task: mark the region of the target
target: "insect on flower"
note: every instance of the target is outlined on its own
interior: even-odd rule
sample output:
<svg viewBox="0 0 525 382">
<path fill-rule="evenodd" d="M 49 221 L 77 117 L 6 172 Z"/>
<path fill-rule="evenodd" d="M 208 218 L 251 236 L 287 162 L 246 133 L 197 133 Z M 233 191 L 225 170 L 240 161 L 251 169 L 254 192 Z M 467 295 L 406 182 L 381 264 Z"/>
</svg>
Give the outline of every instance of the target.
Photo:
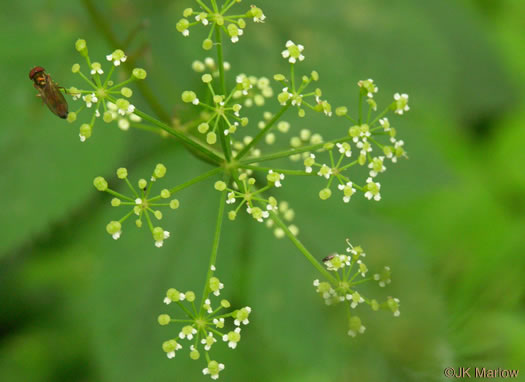
<svg viewBox="0 0 525 382">
<path fill-rule="evenodd" d="M 35 66 L 29 73 L 29 78 L 34 82 L 33 86 L 37 89 L 39 93 L 37 96 L 41 97 L 44 102 L 52 112 L 61 118 L 65 119 L 68 114 L 68 105 L 63 94 L 61 93 L 60 88 L 51 78 L 49 74 L 45 73 L 45 69 L 39 66 Z"/>
</svg>

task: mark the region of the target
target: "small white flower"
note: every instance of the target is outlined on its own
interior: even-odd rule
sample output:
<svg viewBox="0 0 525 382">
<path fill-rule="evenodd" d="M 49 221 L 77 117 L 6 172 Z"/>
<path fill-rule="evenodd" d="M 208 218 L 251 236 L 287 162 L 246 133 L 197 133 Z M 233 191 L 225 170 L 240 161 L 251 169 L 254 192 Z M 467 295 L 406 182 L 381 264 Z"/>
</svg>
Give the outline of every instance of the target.
<svg viewBox="0 0 525 382">
<path fill-rule="evenodd" d="M 209 331 L 207 338 L 201 340 L 201 344 L 205 345 L 204 348 L 207 352 L 208 351 L 210 350 L 212 345 L 217 341 L 216 338 L 214 338 L 212 333 L 210 332 Z"/>
<path fill-rule="evenodd" d="M 99 75 L 104 73 L 101 67 L 100 63 L 96 62 L 95 62 L 91 64 L 91 72 L 89 72 L 93 75 L 96 74 L 100 74 Z"/>
<path fill-rule="evenodd" d="M 368 191 L 365 193 L 365 197 L 370 200 L 373 198 L 375 201 L 379 201 L 381 198 L 381 196 L 379 192 L 381 184 L 373 181 L 371 177 L 368 178 L 367 179 L 367 183 L 366 187 Z"/>
<path fill-rule="evenodd" d="M 375 92 L 376 94 L 378 90 L 378 88 L 374 83 L 373 79 L 369 79 L 367 80 L 362 80 L 358 81 L 358 86 L 365 89 L 367 92 L 367 97 L 372 98 Z"/>
<path fill-rule="evenodd" d="M 117 232 L 112 235 L 112 237 L 114 240 L 118 240 L 120 237 L 122 232 L 120 231 Z"/>
<path fill-rule="evenodd" d="M 408 105 L 408 95 L 406 94 L 401 94 L 397 93 L 394 95 L 395 105 L 395 111 L 394 111 L 396 114 L 403 115 L 403 113 L 409 111 L 410 109 Z"/>
<path fill-rule="evenodd" d="M 390 123 L 388 119 L 389 118 L 383 118 L 379 120 L 380 125 L 382 126 L 385 132 L 387 132 L 391 131 Z"/>
<path fill-rule="evenodd" d="M 286 44 L 286 49 L 282 51 L 282 57 L 286 59 L 291 63 L 295 63 L 298 61 L 296 60 L 302 61 L 304 60 L 304 56 L 302 53 L 303 49 L 304 51 L 304 46 L 300 44 L 295 44 L 290 40 L 288 40 Z"/>
<path fill-rule="evenodd" d="M 233 191 L 228 193 L 228 199 L 226 201 L 227 204 L 231 204 L 235 203 L 235 193 Z"/>
<path fill-rule="evenodd" d="M 339 153 L 343 154 L 347 157 L 351 157 L 352 153 L 351 150 L 351 146 L 347 143 L 337 143 L 336 146 L 338 149 Z"/>
</svg>

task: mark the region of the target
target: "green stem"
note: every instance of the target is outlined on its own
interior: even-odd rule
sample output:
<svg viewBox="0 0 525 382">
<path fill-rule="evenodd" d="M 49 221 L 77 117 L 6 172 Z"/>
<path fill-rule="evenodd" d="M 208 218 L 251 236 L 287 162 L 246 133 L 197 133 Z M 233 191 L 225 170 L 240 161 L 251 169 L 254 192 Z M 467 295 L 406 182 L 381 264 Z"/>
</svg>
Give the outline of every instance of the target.
<svg viewBox="0 0 525 382">
<path fill-rule="evenodd" d="M 274 168 L 257 166 L 249 165 L 240 165 L 239 167 L 246 169 L 251 169 L 251 170 L 267 172 L 270 170 L 287 175 L 309 176 L 313 175 L 317 176 L 316 174 L 312 173 L 307 173 L 306 171 L 298 170 L 278 169 Z"/>
<path fill-rule="evenodd" d="M 176 137 L 192 148 L 199 152 L 210 161 L 215 164 L 220 164 L 225 160 L 219 156 L 200 143 L 191 139 L 190 137 L 172 128 L 166 124 L 137 109 L 135 109 L 134 113 L 145 120 L 159 127 L 167 132 L 172 135 Z"/>
<path fill-rule="evenodd" d="M 222 191 L 220 198 L 219 211 L 217 217 L 216 225 L 213 244 L 209 263 L 208 268 L 206 279 L 203 290 L 201 301 L 199 314 L 203 314 L 202 313 L 204 302 L 209 292 L 209 281 L 213 274 L 212 266 L 215 266 L 220 238 L 221 231 L 226 199 L 227 191 Z"/>
<path fill-rule="evenodd" d="M 370 126 L 372 126 L 388 112 L 391 108 L 394 103 L 392 103 L 386 108 L 377 116 L 374 119 L 369 125 Z"/>
<path fill-rule="evenodd" d="M 222 167 L 218 167 L 209 171 L 190 180 L 169 190 L 172 195 L 192 185 L 207 179 L 208 178 L 220 173 L 224 170 L 223 169 Z M 154 200 L 158 197 L 156 197 L 150 200 Z"/>
<path fill-rule="evenodd" d="M 240 160 L 259 140 L 263 138 L 270 128 L 272 128 L 276 121 L 278 121 L 291 105 L 290 103 L 286 104 L 266 125 L 256 136 L 254 139 L 239 152 L 235 159 Z"/>
<path fill-rule="evenodd" d="M 108 188 L 108 189 L 104 190 L 108 193 L 121 199 L 127 200 L 133 202 L 135 201 L 133 199 L 129 197 L 112 190 Z"/>
<path fill-rule="evenodd" d="M 333 144 L 347 141 L 352 140 L 352 137 L 348 136 L 330 141 L 303 147 L 293 149 L 280 152 L 259 157 L 248 158 L 240 162 L 241 165 L 256 163 L 287 157 L 305 152 L 317 150 L 321 148 L 327 143 L 333 143 Z"/>
<path fill-rule="evenodd" d="M 217 52 L 218 63 L 219 71 L 219 76 L 222 93 L 226 97 L 226 85 L 224 67 L 223 49 L 222 42 L 222 33 L 220 27 L 216 26 L 215 29 Z M 230 161 L 232 157 L 232 153 L 230 141 L 229 137 L 225 136 L 224 132 L 223 123 L 219 123 L 219 137 L 226 161 Z M 216 5 L 213 6 L 216 8 Z"/>
<path fill-rule="evenodd" d="M 315 268 L 328 280 L 333 284 L 337 284 L 337 280 L 323 265 L 318 262 L 315 258 L 305 247 L 293 234 L 286 225 L 278 216 L 274 211 L 270 211 L 270 215 L 273 221 L 284 231 L 287 236 L 298 249 Z"/>
</svg>

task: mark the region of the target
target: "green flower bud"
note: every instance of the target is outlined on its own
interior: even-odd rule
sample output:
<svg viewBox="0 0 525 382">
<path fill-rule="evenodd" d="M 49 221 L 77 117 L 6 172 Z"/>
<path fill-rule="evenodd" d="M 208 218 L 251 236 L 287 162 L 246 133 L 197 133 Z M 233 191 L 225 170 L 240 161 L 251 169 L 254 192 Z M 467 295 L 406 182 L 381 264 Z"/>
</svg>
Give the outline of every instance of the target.
<svg viewBox="0 0 525 382">
<path fill-rule="evenodd" d="M 132 72 L 132 76 L 140 80 L 144 80 L 147 76 L 147 71 L 141 68 L 134 68 Z"/>
<path fill-rule="evenodd" d="M 206 140 L 208 144 L 212 145 L 216 143 L 217 139 L 217 137 L 215 133 L 213 132 L 209 132 L 206 137 Z"/>
<path fill-rule="evenodd" d="M 326 200 L 331 197 L 331 190 L 328 188 L 324 188 L 319 192 L 319 196 L 321 200 Z"/>
<path fill-rule="evenodd" d="M 164 189 L 162 190 L 161 190 L 160 194 L 161 198 L 166 199 L 170 197 L 171 195 L 170 191 L 168 189 Z"/>
<path fill-rule="evenodd" d="M 94 179 L 93 183 L 96 189 L 100 191 L 106 191 L 108 188 L 108 184 L 107 182 L 104 178 L 99 176 Z"/>
<path fill-rule="evenodd" d="M 138 185 L 139 189 L 145 189 L 147 185 L 147 181 L 145 179 L 141 179 L 138 181 Z"/>
<path fill-rule="evenodd" d="M 157 209 L 154 213 L 154 215 L 157 220 L 161 220 L 163 216 L 162 212 L 158 210 Z"/>
<path fill-rule="evenodd" d="M 160 227 L 155 227 L 152 232 L 153 237 L 155 241 L 163 241 L 164 239 L 164 230 Z"/>
<path fill-rule="evenodd" d="M 79 131 L 80 131 L 81 141 L 83 136 L 84 138 L 84 140 L 89 138 L 90 136 L 91 138 L 92 131 L 92 127 L 88 124 L 82 124 Z"/>
<path fill-rule="evenodd" d="M 200 124 L 199 124 L 197 129 L 201 134 L 205 134 L 209 129 L 209 124 L 204 122 Z"/>
<path fill-rule="evenodd" d="M 74 63 L 76 64 L 73 64 L 72 69 L 72 73 L 76 73 L 79 72 L 80 68 L 80 65 L 78 63 Z"/>
<path fill-rule="evenodd" d="M 171 320 L 171 317 L 167 314 L 162 314 L 158 316 L 158 323 L 163 326 L 164 326 L 169 324 Z"/>
<path fill-rule="evenodd" d="M 165 341 L 162 345 L 162 348 L 164 352 L 169 353 L 174 351 L 177 350 L 178 344 L 176 340 L 172 339 L 172 340 Z"/>
<path fill-rule="evenodd" d="M 117 177 L 120 179 L 124 179 L 127 178 L 128 174 L 127 169 L 125 168 L 119 168 L 116 173 L 117 173 Z"/>
<path fill-rule="evenodd" d="M 123 87 L 121 90 L 121 94 L 126 97 L 128 98 L 132 96 L 133 95 L 133 91 L 129 88 L 127 87 Z"/>
<path fill-rule="evenodd" d="M 347 107 L 343 106 L 341 106 L 336 108 L 335 112 L 337 116 L 343 116 L 347 115 L 348 111 Z"/>
<path fill-rule="evenodd" d="M 69 112 L 67 116 L 67 120 L 70 124 L 71 123 L 75 122 L 77 118 L 77 114 L 74 112 Z"/>
<path fill-rule="evenodd" d="M 107 111 L 103 113 L 103 121 L 107 123 L 109 123 L 113 121 L 113 116 L 111 112 Z"/>
<path fill-rule="evenodd" d="M 193 360 L 198 360 L 200 358 L 200 354 L 198 350 L 194 348 L 194 349 L 190 351 L 190 358 Z"/>
<path fill-rule="evenodd" d="M 121 200 L 117 198 L 113 198 L 111 201 L 111 205 L 114 207 L 116 207 L 120 206 L 121 202 Z"/>
<path fill-rule="evenodd" d="M 137 227 L 137 228 L 141 228 L 142 226 L 142 221 L 139 219 L 138 218 L 135 222 L 135 223 Z"/>
<path fill-rule="evenodd" d="M 88 51 L 86 41 L 83 39 L 78 39 L 75 44 L 75 47 L 78 52 L 83 56 L 85 57 L 88 55 Z"/>
<path fill-rule="evenodd" d="M 167 290 L 166 296 L 172 301 L 180 301 L 181 293 L 177 290 L 175 288 L 171 288 Z"/>
<path fill-rule="evenodd" d="M 182 94 L 181 99 L 182 97 L 183 102 L 187 103 L 191 103 L 195 101 L 197 98 L 196 94 L 192 91 L 184 91 Z"/>
<path fill-rule="evenodd" d="M 191 302 L 195 301 L 196 296 L 194 292 L 192 291 L 187 291 L 185 295 L 187 301 Z"/>
<path fill-rule="evenodd" d="M 287 103 L 290 97 L 289 93 L 287 92 L 282 92 L 278 95 L 277 99 L 278 98 L 279 103 L 283 105 Z"/>
<path fill-rule="evenodd" d="M 354 138 L 359 136 L 361 131 L 360 126 L 356 125 L 351 127 L 350 127 L 348 132 L 349 136 L 354 137 Z"/>
<path fill-rule="evenodd" d="M 227 187 L 226 183 L 223 181 L 216 181 L 214 185 L 214 188 L 219 191 L 224 191 Z"/>
<path fill-rule="evenodd" d="M 280 74 L 275 74 L 273 78 L 274 78 L 274 80 L 281 82 L 281 81 L 285 81 L 286 79 L 286 77 L 284 75 Z"/>
<path fill-rule="evenodd" d="M 319 75 L 317 71 L 312 71 L 311 73 L 311 77 L 313 81 L 318 81 L 319 79 Z"/>
<path fill-rule="evenodd" d="M 201 78 L 204 83 L 208 83 L 212 82 L 213 78 L 210 74 L 204 74 Z"/>
<path fill-rule="evenodd" d="M 159 163 L 160 164 L 157 164 L 154 170 L 154 176 L 159 179 L 165 176 L 167 170 L 165 166 L 163 164 Z"/>
<path fill-rule="evenodd" d="M 121 231 L 121 223 L 117 221 L 112 221 L 106 225 L 106 230 L 110 235 L 114 235 Z"/>
<path fill-rule="evenodd" d="M 175 209 L 179 208 L 180 204 L 179 200 L 178 199 L 174 199 L 170 201 L 170 207 L 171 209 Z"/>
<path fill-rule="evenodd" d="M 298 109 L 298 116 L 301 118 L 305 117 L 306 112 L 305 111 L 304 109 Z"/>
<path fill-rule="evenodd" d="M 224 299 L 220 301 L 220 303 L 223 308 L 228 308 L 232 305 L 231 304 L 228 300 Z"/>
<path fill-rule="evenodd" d="M 212 49 L 213 45 L 213 41 L 210 39 L 205 39 L 202 44 L 202 48 L 205 50 L 209 50 Z"/>
<path fill-rule="evenodd" d="M 176 30 L 182 33 L 187 30 L 190 24 L 188 20 L 183 18 L 184 19 L 180 19 L 176 24 Z"/>
<path fill-rule="evenodd" d="M 183 12 L 183 16 L 186 18 L 190 17 L 193 13 L 193 12 L 192 8 L 185 8 Z"/>
<path fill-rule="evenodd" d="M 232 221 L 236 219 L 236 215 L 237 215 L 235 211 L 231 210 L 233 211 L 229 211 L 228 214 L 229 221 L 230 220 Z"/>
</svg>

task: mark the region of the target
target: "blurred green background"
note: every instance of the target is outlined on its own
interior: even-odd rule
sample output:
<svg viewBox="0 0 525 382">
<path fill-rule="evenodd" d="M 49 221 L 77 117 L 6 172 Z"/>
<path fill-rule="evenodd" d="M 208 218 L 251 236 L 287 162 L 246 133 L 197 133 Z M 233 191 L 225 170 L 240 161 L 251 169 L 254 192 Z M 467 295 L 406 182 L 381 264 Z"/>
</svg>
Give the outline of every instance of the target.
<svg viewBox="0 0 525 382">
<path fill-rule="evenodd" d="M 319 179 L 288 179 L 278 198 L 291 201 L 301 238 L 318 259 L 345 247 L 345 237 L 364 247 L 371 271 L 390 263 L 394 281 L 387 290 L 367 289 L 369 295 L 401 298 L 401 316 L 394 320 L 389 313 L 371 313 L 363 307 L 360 314 L 368 331 L 354 340 L 347 337 L 344 310 L 325 307 L 310 284 L 318 275 L 287 240 L 275 240 L 271 232 L 248 217 L 226 223 L 218 261 L 219 275 L 226 285 L 225 295 L 238 304 L 255 308 L 237 351 L 215 346 L 215 358 L 227 364 L 220 380 L 289 382 L 374 381 L 441 381 L 444 367 L 471 366 L 517 368 L 525 364 L 525 334 L 525 213 L 525 3 L 521 0 L 399 0 L 265 1 L 258 3 L 268 17 L 265 25 L 250 24 L 237 46 L 227 44 L 226 57 L 233 67 L 232 72 L 268 76 L 288 69 L 280 53 L 287 38 L 306 45 L 303 71 L 319 70 L 324 95 L 335 105 L 355 106 L 357 80 L 373 77 L 381 89 L 378 98 L 384 105 L 395 91 L 410 93 L 411 112 L 394 122 L 411 158 L 391 167 L 381 180 L 383 200 L 376 204 L 357 197 L 345 206 L 338 195 L 325 203 L 318 200 Z M 199 32 L 184 40 L 174 28 L 183 8 L 196 5 L 188 1 L 82 1 L 34 0 L 4 3 L 0 19 L 2 101 L 0 105 L 0 187 L 2 195 L 0 243 L 0 382 L 207 381 L 201 373 L 204 361 L 190 361 L 184 348 L 174 360 L 168 360 L 160 348 L 163 340 L 176 336 L 176 326 L 159 327 L 156 315 L 176 310 L 161 303 L 167 287 L 200 290 L 210 250 L 218 197 L 209 183 L 180 194 L 181 209 L 167 215 L 163 225 L 173 233 L 162 249 L 154 249 L 149 232 L 128 228 L 117 243 L 105 233 L 105 223 L 120 216 L 92 186 L 92 179 L 99 174 L 112 180 L 115 168 L 126 166 L 133 180 L 147 175 L 159 160 L 169 167 L 165 187 L 181 183 L 208 168 L 179 146 L 142 131 L 121 132 L 113 125 L 96 124 L 92 138 L 84 145 L 78 141 L 78 128 L 52 115 L 36 97 L 27 75 L 32 66 L 41 65 L 64 87 L 82 84 L 69 68 L 81 60 L 73 46 L 78 37 L 87 39 L 91 57 L 100 61 L 135 28 L 143 24 L 126 51 L 148 70 L 147 82 L 165 115 L 189 119 L 193 110 L 180 103 L 180 91 L 198 87 L 199 76 L 190 74 L 191 61 L 205 57 Z M 340 119 L 315 116 L 301 120 L 290 114 L 291 129 L 311 128 L 328 137 L 341 134 L 348 126 Z M 133 102 L 154 113 L 137 91 Z"/>
</svg>

